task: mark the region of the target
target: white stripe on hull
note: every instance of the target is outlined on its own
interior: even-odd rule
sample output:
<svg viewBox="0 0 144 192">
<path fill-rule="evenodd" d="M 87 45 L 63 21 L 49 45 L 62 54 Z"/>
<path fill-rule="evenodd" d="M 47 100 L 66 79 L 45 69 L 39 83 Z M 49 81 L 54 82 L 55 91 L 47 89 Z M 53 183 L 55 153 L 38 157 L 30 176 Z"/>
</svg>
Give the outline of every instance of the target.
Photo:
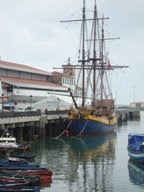
<svg viewBox="0 0 144 192">
<path fill-rule="evenodd" d="M 136 158 L 144 158 L 144 153 L 140 154 L 134 154 L 129 152 L 129 154 L 128 152 L 129 156 Z"/>
</svg>

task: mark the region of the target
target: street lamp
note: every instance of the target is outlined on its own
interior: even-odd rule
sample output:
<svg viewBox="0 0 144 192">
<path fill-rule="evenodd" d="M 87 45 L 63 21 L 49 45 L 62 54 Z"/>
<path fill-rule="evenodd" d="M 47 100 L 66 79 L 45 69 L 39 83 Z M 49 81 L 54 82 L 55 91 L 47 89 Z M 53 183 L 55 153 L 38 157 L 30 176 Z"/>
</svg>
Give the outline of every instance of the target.
<svg viewBox="0 0 144 192">
<path fill-rule="evenodd" d="M 57 110 L 59 110 L 59 104 L 60 100 L 61 99 L 57 98 L 57 103 L 58 107 L 57 105 Z"/>
<path fill-rule="evenodd" d="M 30 109 L 32 109 L 32 95 L 30 95 Z"/>
<path fill-rule="evenodd" d="M 3 101 L 4 97 L 3 99 L 4 95 L 2 92 L 1 96 L 2 100 L 2 114 L 3 112 L 3 107 L 4 101 L 3 103 L 4 99 Z"/>
</svg>

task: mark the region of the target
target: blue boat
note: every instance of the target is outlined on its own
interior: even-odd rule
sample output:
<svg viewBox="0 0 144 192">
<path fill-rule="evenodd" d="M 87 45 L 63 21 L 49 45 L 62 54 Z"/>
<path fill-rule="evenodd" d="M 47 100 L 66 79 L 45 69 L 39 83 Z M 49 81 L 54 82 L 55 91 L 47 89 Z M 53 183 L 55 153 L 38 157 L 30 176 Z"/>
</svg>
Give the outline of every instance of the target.
<svg viewBox="0 0 144 192">
<path fill-rule="evenodd" d="M 105 134 L 111 132 L 116 128 L 117 120 L 115 113 L 115 107 L 114 100 L 112 96 L 112 92 L 110 88 L 109 81 L 109 72 L 117 68 L 124 68 L 128 66 L 114 66 L 110 64 L 109 58 L 105 49 L 104 24 L 104 18 L 99 18 L 96 3 L 94 6 L 94 16 L 91 20 L 93 21 L 91 31 L 91 37 L 86 37 L 87 32 L 86 25 L 87 20 L 86 17 L 86 5 L 85 0 L 83 0 L 82 19 L 78 20 L 82 22 L 82 27 L 80 45 L 81 50 L 79 50 L 78 60 L 79 64 L 71 67 L 70 62 L 68 65 L 69 70 L 71 70 L 71 74 L 75 75 L 75 69 L 79 70 L 77 76 L 75 90 L 72 91 L 69 87 L 69 91 L 73 101 L 74 105 L 75 106 L 70 109 L 68 118 L 70 122 L 68 126 L 70 128 L 70 132 L 68 134 L 76 135 Z M 89 46 L 86 46 L 86 39 L 92 39 L 88 42 Z"/>
<path fill-rule="evenodd" d="M 128 137 L 128 148 L 127 146 L 129 157 L 130 155 L 130 159 L 138 162 L 144 163 L 144 134 L 129 134 Z"/>
<path fill-rule="evenodd" d="M 15 154 L 10 156 L 13 157 L 21 159 L 31 160 L 35 158 L 35 155 L 31 154 Z"/>
<path fill-rule="evenodd" d="M 38 187 L 31 187 L 27 186 L 23 187 L 15 186 L 0 186 L 0 192 L 40 192 L 40 188 Z"/>
<path fill-rule="evenodd" d="M 15 161 L 8 160 L 2 159 L 0 159 L 0 169 L 14 169 L 19 170 L 17 169 L 21 170 L 25 170 L 38 169 L 39 167 L 39 165 L 37 164 L 33 164 L 23 160 Z"/>
<path fill-rule="evenodd" d="M 92 116 L 88 115 L 88 119 L 87 120 L 83 119 L 79 120 L 80 119 L 72 119 L 70 127 L 70 133 L 73 135 L 92 135 L 96 134 L 97 135 L 109 133 L 114 131 L 116 127 L 117 121 L 118 120 L 114 119 L 110 121 L 105 119 L 105 121 L 103 121 L 103 119 L 99 117 L 99 121 L 95 120 L 91 120 Z M 93 119 L 95 119 L 98 117 L 94 116 Z"/>
</svg>

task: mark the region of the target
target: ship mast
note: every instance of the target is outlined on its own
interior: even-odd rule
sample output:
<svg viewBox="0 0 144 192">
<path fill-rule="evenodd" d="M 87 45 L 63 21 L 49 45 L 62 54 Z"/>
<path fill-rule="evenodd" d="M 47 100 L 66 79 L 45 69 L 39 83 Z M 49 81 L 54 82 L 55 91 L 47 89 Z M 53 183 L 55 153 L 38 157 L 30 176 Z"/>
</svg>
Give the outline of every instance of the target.
<svg viewBox="0 0 144 192">
<path fill-rule="evenodd" d="M 103 105 L 103 101 L 102 103 L 103 99 L 103 94 L 104 88 L 104 84 L 103 79 L 104 81 L 103 77 L 104 79 L 104 19 L 102 19 L 102 28 L 101 33 L 102 31 L 101 40 L 101 51 L 100 55 L 101 61 L 100 60 L 101 64 L 100 62 L 101 68 L 101 75 L 100 73 L 101 78 L 100 89 L 100 93 L 102 105 Z"/>
<path fill-rule="evenodd" d="M 82 37 L 81 35 L 82 40 L 81 51 L 82 49 L 81 58 L 81 59 L 77 61 L 80 62 L 81 62 L 82 76 L 82 104 L 81 104 L 83 108 L 85 105 L 85 64 L 87 61 L 85 58 L 85 47 L 86 31 L 86 20 L 92 20 L 90 19 L 86 19 L 86 11 L 85 0 L 83 0 L 82 16 L 82 19 L 76 20 L 65 20 L 60 22 L 74 22 L 78 21 L 82 22 Z"/>
<path fill-rule="evenodd" d="M 105 72 L 111 70 L 118 68 L 126 68 L 129 66 L 117 66 L 111 65 L 110 68 L 107 63 L 106 59 L 104 56 L 105 40 L 109 40 L 120 39 L 118 38 L 105 38 L 104 33 L 104 20 L 110 18 L 104 16 L 101 18 L 98 17 L 97 9 L 96 0 L 93 1 L 95 1 L 94 10 L 94 15 L 92 19 L 86 19 L 86 0 L 83 0 L 82 17 L 81 19 L 75 20 L 70 20 L 60 21 L 63 22 L 73 22 L 80 21 L 82 25 L 81 28 L 81 36 L 80 47 L 81 51 L 80 52 L 81 56 L 78 62 L 82 64 L 73 65 L 72 67 L 75 67 L 75 69 L 80 69 L 81 75 L 80 82 L 81 80 L 82 86 L 82 96 L 79 96 L 82 100 L 81 106 L 84 107 L 86 98 L 87 97 L 86 88 L 85 88 L 90 81 L 90 76 L 88 82 L 86 82 L 86 71 L 91 70 L 89 71 L 93 70 L 92 85 L 91 86 L 93 94 L 91 99 L 92 99 L 93 106 L 96 107 L 96 94 L 98 94 L 101 101 L 101 107 L 103 108 L 104 103 L 103 102 L 105 94 L 104 81 L 105 76 Z M 93 30 L 92 34 L 93 38 L 89 40 L 94 42 L 93 43 L 92 58 L 86 58 L 86 21 L 93 21 Z M 99 21 L 102 20 L 101 33 L 99 30 Z M 89 62 L 92 61 L 91 64 L 86 63 Z M 60 68 L 54 68 L 57 69 L 62 69 Z M 74 95 L 73 97 L 78 97 Z M 78 107 L 79 106 L 75 107 L 78 108 Z M 98 44 L 96 43 L 99 42 Z M 97 77 L 95 76 L 98 75 Z M 75 101 L 74 104 L 76 103 Z"/>
<path fill-rule="evenodd" d="M 96 25 L 97 11 L 96 2 L 95 0 L 94 13 L 94 36 L 93 51 L 93 104 L 95 108 L 96 91 Z"/>
<path fill-rule="evenodd" d="M 85 106 L 85 27 L 86 23 L 85 8 L 85 0 L 83 0 L 83 7 L 82 14 L 83 12 L 82 19 L 82 106 Z"/>
</svg>

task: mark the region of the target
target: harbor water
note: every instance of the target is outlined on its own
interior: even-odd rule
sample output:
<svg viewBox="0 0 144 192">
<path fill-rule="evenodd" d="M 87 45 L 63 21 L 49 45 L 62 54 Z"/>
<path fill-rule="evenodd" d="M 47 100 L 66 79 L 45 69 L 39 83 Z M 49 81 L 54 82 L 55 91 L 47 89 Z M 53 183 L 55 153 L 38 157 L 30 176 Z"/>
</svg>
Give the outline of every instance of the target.
<svg viewBox="0 0 144 192">
<path fill-rule="evenodd" d="M 127 152 L 128 134 L 131 133 L 144 133 L 144 112 L 141 112 L 141 117 L 140 121 L 130 121 L 117 127 L 116 133 L 103 136 L 92 136 L 72 138 L 66 137 L 68 138 L 51 139 L 47 138 L 42 140 L 38 142 L 33 145 L 33 150 L 36 155 L 35 161 L 41 165 L 48 168 L 52 170 L 53 174 L 52 179 L 52 183 L 47 186 L 42 187 L 40 191 L 45 192 L 99 192 L 140 192 L 144 191 L 144 166 L 138 166 L 129 160 L 129 157 Z"/>
</svg>

